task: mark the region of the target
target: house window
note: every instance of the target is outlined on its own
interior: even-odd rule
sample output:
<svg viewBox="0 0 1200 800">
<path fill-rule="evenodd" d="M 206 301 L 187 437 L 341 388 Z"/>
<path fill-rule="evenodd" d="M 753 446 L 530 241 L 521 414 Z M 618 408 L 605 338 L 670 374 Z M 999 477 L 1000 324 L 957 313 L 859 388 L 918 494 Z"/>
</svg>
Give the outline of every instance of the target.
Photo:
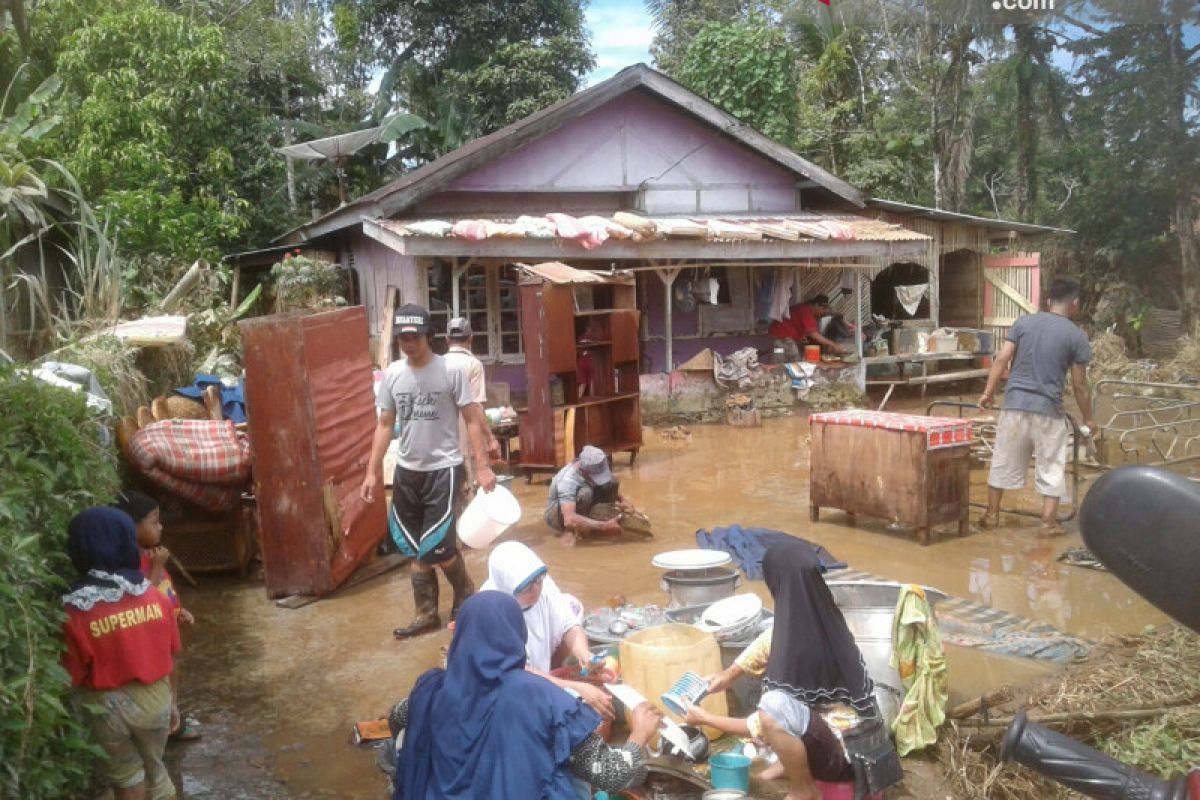
<svg viewBox="0 0 1200 800">
<path fill-rule="evenodd" d="M 512 266 L 487 266 L 471 265 L 459 274 L 458 299 L 459 315 L 469 319 L 474 334 L 472 350 L 480 360 L 498 362 L 519 362 L 524 359 L 520 331 L 520 306 L 517 269 Z M 453 312 L 453 264 L 439 260 L 431 263 L 426 273 L 427 279 L 426 296 L 436 337 L 444 342 L 446 329 Z"/>
<path fill-rule="evenodd" d="M 753 302 L 747 279 L 748 269 L 735 267 L 715 267 L 698 271 L 695 286 L 701 287 L 706 300 L 708 296 L 709 279 L 716 279 L 718 289 L 716 305 L 704 302 L 699 305 L 700 331 L 702 335 L 749 332 L 753 332 Z"/>
</svg>

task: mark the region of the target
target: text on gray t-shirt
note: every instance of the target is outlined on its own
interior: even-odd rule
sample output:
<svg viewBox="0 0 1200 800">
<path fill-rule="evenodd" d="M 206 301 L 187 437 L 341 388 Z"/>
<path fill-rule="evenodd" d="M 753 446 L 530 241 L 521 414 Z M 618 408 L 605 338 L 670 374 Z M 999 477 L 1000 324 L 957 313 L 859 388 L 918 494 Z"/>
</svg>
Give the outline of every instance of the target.
<svg viewBox="0 0 1200 800">
<path fill-rule="evenodd" d="M 386 369 L 378 390 L 376 404 L 382 410 L 395 412 L 399 428 L 398 465 L 410 470 L 426 472 L 455 466 L 464 462 L 458 441 L 458 421 L 459 409 L 473 403 L 469 382 L 462 370 L 449 364 L 440 356 L 434 355 L 426 365 L 415 369 L 404 359 L 394 362 Z"/>
<path fill-rule="evenodd" d="M 1049 312 L 1042 312 L 1020 317 L 1010 329 L 1006 338 L 1017 346 L 1005 392 L 1003 409 L 1025 410 L 1048 416 L 1063 416 L 1062 392 L 1066 374 L 1073 365 L 1090 363 L 1091 356 L 1090 346 L 1086 334 L 1067 317 Z"/>
</svg>

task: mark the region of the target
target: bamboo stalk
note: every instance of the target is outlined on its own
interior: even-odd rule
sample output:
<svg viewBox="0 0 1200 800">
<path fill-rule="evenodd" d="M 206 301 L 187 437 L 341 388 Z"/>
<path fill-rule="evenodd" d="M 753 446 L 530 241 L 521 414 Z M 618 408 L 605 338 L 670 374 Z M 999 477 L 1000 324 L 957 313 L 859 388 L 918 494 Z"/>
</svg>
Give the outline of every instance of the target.
<svg viewBox="0 0 1200 800">
<path fill-rule="evenodd" d="M 1089 721 L 1148 719 L 1200 702 L 1200 695 L 1190 694 L 1169 699 L 1155 706 L 1123 708 L 1119 709 L 1104 709 L 1093 711 L 1065 712 L 1045 714 L 1030 714 L 1026 717 L 1031 721 L 1043 724 Z M 959 724 L 981 727 L 1006 727 L 1013 722 L 1014 716 L 987 720 L 970 719 L 957 721 Z"/>
</svg>

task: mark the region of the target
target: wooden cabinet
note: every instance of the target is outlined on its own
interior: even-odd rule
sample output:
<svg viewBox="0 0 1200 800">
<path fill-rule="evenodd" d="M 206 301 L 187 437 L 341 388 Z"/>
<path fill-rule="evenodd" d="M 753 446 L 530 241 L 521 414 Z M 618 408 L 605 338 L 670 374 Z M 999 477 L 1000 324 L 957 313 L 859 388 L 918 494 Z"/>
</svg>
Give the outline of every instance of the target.
<svg viewBox="0 0 1200 800">
<path fill-rule="evenodd" d="M 860 410 L 851 410 L 811 415 L 811 463 L 810 504 L 812 521 L 817 521 L 820 507 L 832 507 L 913 526 L 922 545 L 928 543 L 930 526 L 957 521 L 959 535 L 965 535 L 968 526 L 970 420 L 929 417 Z"/>
<path fill-rule="evenodd" d="M 530 471 L 559 469 L 575 457 L 584 445 L 595 445 L 608 453 L 631 452 L 631 463 L 642 444 L 641 435 L 638 325 L 639 321 L 633 277 L 600 275 L 557 264 L 528 267 L 520 286 L 523 337 L 528 381 L 528 403 L 521 415 L 521 466 Z"/>
<path fill-rule="evenodd" d="M 372 365 L 365 308 L 360 306 L 315 314 L 300 312 L 252 319 L 240 323 L 245 356 L 245 385 L 266 587 L 269 597 L 297 594 L 324 595 L 347 579 L 359 562 L 371 555 L 386 531 L 386 509 L 382 490 L 370 504 L 360 499 L 359 490 L 366 471 L 376 419 L 372 389 Z"/>
</svg>

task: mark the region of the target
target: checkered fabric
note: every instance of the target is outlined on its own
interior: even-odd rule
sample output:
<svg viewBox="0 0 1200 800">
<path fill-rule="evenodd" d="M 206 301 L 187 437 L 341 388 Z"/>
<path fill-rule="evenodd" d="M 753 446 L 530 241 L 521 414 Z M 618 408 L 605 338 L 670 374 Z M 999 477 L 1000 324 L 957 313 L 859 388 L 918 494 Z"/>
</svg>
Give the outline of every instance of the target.
<svg viewBox="0 0 1200 800">
<path fill-rule="evenodd" d="M 857 409 L 813 414 L 809 418 L 810 425 L 826 424 L 922 433 L 926 435 L 928 449 L 966 445 L 971 443 L 971 420 L 965 419 L 913 415 Z"/>
<path fill-rule="evenodd" d="M 128 456 L 133 467 L 152 482 L 186 500 L 213 511 L 229 511 L 238 505 L 241 493 L 251 473 L 251 462 L 248 437 L 238 433 L 230 420 L 220 421 L 174 419 L 156 422 L 139 430 L 131 439 Z"/>
</svg>

